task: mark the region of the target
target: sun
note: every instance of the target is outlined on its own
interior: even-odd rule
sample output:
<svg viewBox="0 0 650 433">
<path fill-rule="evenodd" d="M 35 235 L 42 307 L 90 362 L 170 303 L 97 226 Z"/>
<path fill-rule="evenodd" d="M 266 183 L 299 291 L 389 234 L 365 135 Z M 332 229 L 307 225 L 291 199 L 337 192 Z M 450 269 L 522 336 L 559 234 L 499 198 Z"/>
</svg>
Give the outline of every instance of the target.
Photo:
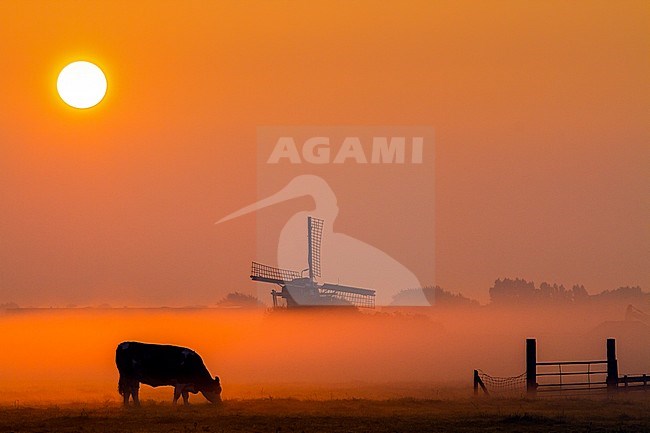
<svg viewBox="0 0 650 433">
<path fill-rule="evenodd" d="M 107 88 L 107 80 L 102 70 L 96 65 L 90 62 L 84 61 L 76 61 L 65 66 L 59 74 L 57 81 L 57 90 L 59 95 L 64 102 L 72 107 L 80 109 L 87 109 L 95 106 L 104 98 Z"/>
</svg>

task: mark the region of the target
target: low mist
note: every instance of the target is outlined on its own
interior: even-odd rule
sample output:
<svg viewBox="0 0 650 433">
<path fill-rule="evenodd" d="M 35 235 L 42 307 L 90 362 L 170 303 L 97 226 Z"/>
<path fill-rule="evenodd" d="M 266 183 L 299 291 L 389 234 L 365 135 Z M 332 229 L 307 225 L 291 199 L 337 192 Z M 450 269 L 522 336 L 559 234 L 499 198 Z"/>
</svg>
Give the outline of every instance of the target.
<svg viewBox="0 0 650 433">
<path fill-rule="evenodd" d="M 16 309 L 0 314 L 3 349 L 0 359 L 0 377 L 3 389 L 1 403 L 69 401 L 120 402 L 117 390 L 118 376 L 114 361 L 116 345 L 125 340 L 181 345 L 192 348 L 200 354 L 211 374 L 221 376 L 224 399 L 286 397 L 322 399 L 337 398 L 393 398 L 409 396 L 427 398 L 451 398 L 471 395 L 472 369 L 480 369 L 494 376 L 517 376 L 525 371 L 524 356 L 525 338 L 538 338 L 538 360 L 548 361 L 605 359 L 605 338 L 616 337 L 620 374 L 650 373 L 649 326 L 641 321 L 625 320 L 625 308 L 621 304 L 604 307 L 541 308 L 517 309 L 480 307 L 447 309 L 427 308 L 410 308 L 363 311 L 341 310 L 268 311 L 263 309 Z M 155 389 L 142 385 L 141 398 L 171 401 L 172 391 L 169 387 Z M 193 396 L 192 402 L 201 402 L 203 397 Z"/>
</svg>

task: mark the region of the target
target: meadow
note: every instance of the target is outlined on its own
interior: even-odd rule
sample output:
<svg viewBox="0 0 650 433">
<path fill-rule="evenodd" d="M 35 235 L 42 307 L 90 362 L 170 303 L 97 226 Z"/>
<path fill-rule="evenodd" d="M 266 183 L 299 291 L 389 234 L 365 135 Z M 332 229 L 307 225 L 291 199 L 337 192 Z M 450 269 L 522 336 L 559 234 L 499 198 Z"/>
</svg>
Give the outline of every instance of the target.
<svg viewBox="0 0 650 433">
<path fill-rule="evenodd" d="M 4 349 L 0 358 L 0 432 L 366 432 L 482 431 L 523 432 L 650 432 L 650 399 L 644 391 L 621 393 L 609 398 L 605 395 L 530 399 L 472 397 L 472 370 L 477 367 L 495 376 L 516 376 L 524 371 L 524 338 L 537 337 L 540 360 L 601 359 L 604 355 L 604 337 L 616 336 L 620 374 L 650 372 L 649 335 L 634 322 L 617 321 L 621 310 L 565 314 L 555 309 L 555 321 L 547 321 L 548 313 L 479 310 L 457 311 L 379 311 L 370 313 L 320 312 L 271 314 L 262 310 L 176 309 L 126 309 L 21 310 L 0 314 L 0 336 Z M 178 344 L 194 348 L 203 358 L 210 372 L 222 378 L 224 404 L 218 408 L 208 404 L 200 395 L 190 397 L 191 407 L 171 406 L 172 388 L 141 386 L 142 409 L 121 408 L 114 357 L 116 344 L 125 340 Z"/>
<path fill-rule="evenodd" d="M 650 429 L 650 404 L 648 399 L 638 395 L 611 399 L 542 399 L 538 400 L 469 398 L 448 400 L 407 398 L 386 400 L 356 399 L 312 400 L 282 399 L 227 400 L 219 407 L 201 403 L 185 407 L 149 400 L 139 409 L 121 407 L 114 403 L 82 404 L 78 403 L 38 406 L 4 406 L 0 408 L 0 432 L 87 432 L 180 432 L 244 432 L 299 433 L 306 432 L 475 432 L 644 432 Z"/>
</svg>

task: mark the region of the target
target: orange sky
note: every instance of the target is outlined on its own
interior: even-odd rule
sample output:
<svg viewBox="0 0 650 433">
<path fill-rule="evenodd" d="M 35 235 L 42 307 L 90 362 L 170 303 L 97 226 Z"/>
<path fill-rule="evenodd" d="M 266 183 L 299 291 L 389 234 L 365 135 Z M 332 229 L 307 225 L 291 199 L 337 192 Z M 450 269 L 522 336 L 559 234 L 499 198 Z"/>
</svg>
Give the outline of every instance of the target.
<svg viewBox="0 0 650 433">
<path fill-rule="evenodd" d="M 583 283 L 593 292 L 626 284 L 650 289 L 649 166 L 650 7 L 647 2 L 420 2 L 256 2 L 88 1 L 26 2 L 0 1 L 0 198 L 0 303 L 12 301 L 25 305 L 54 305 L 98 303 L 171 305 L 212 304 L 230 290 L 253 290 L 247 278 L 250 260 L 255 258 L 254 215 L 233 222 L 226 230 L 213 222 L 256 199 L 256 127 L 263 125 L 428 125 L 436 130 L 435 225 L 435 283 L 485 302 L 490 284 L 498 277 L 523 277 L 536 282 Z M 96 62 L 107 74 L 109 90 L 104 102 L 89 111 L 75 111 L 56 96 L 56 76 L 64 65 L 79 58 Z"/>
</svg>

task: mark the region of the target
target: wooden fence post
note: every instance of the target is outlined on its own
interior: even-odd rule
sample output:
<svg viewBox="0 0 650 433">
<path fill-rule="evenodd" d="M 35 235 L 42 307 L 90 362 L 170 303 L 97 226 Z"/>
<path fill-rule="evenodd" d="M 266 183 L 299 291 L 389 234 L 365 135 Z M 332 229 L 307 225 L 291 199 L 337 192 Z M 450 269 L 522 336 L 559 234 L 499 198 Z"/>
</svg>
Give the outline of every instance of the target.
<svg viewBox="0 0 650 433">
<path fill-rule="evenodd" d="M 526 388 L 528 397 L 535 397 L 536 395 L 537 382 L 536 381 L 536 368 L 537 364 L 536 359 L 536 339 L 526 339 Z"/>
<path fill-rule="evenodd" d="M 616 352 L 615 339 L 611 338 L 607 338 L 607 376 L 606 380 L 608 393 L 609 392 L 617 391 L 616 390 L 618 383 L 618 368 L 616 356 Z"/>
<path fill-rule="evenodd" d="M 478 396 L 479 392 L 478 390 L 480 385 L 480 387 L 484 394 L 489 396 L 490 394 L 487 388 L 481 379 L 478 370 L 474 370 L 474 396 Z"/>
</svg>

